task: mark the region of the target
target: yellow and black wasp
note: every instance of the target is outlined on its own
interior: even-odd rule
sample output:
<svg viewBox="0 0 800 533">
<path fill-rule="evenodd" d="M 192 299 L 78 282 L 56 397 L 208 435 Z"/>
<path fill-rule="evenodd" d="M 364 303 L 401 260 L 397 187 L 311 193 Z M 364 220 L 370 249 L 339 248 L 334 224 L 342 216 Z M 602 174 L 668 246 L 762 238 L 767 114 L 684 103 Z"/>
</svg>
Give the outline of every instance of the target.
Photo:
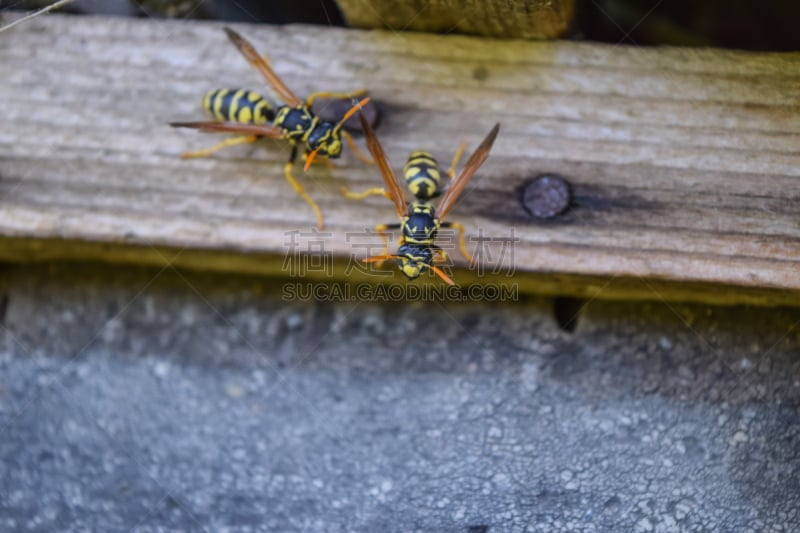
<svg viewBox="0 0 800 533">
<path fill-rule="evenodd" d="M 297 158 L 299 145 L 304 148 L 305 170 L 307 170 L 317 157 L 338 158 L 341 154 L 343 137 L 360 160 L 373 164 L 371 160 L 359 151 L 351 136 L 341 128 L 344 122 L 369 101 L 368 97 L 362 99 L 348 111 L 338 123 L 321 120 L 310 110 L 316 98 L 342 98 L 353 99 L 364 95 L 366 91 L 362 90 L 351 93 L 317 92 L 302 100 L 289 90 L 271 67 L 268 59 L 258 54 L 250 43 L 230 28 L 225 28 L 226 34 L 247 61 L 265 77 L 268 83 L 285 104 L 274 108 L 258 93 L 242 89 L 216 89 L 206 94 L 202 102 L 203 108 L 216 120 L 203 122 L 175 122 L 170 124 L 174 127 L 194 128 L 204 132 L 223 132 L 239 134 L 239 136 L 227 139 L 208 149 L 184 153 L 182 157 L 204 157 L 228 146 L 245 143 L 251 143 L 262 137 L 287 139 L 292 147 L 290 157 L 284 168 L 285 177 L 294 189 L 313 209 L 320 230 L 324 225 L 321 211 L 315 201 L 308 195 L 292 173 L 292 168 Z"/>
<path fill-rule="evenodd" d="M 427 153 L 420 157 L 413 153 L 405 167 L 407 182 L 417 201 L 406 203 L 402 190 L 379 141 L 363 115 L 359 114 L 369 150 L 380 170 L 386 185 L 386 191 L 375 189 L 360 194 L 382 193 L 392 200 L 401 223 L 377 225 L 374 230 L 387 242 L 386 231 L 400 229 L 402 233 L 396 254 L 384 254 L 367 258 L 363 262 L 376 262 L 395 259 L 402 273 L 412 281 L 429 269 L 450 285 L 455 284 L 434 262 L 445 257 L 443 250 L 434 243 L 440 228 L 451 228 L 459 231 L 459 245 L 462 253 L 471 263 L 472 259 L 466 248 L 464 228 L 461 224 L 443 221 L 471 178 L 487 158 L 501 126 L 497 123 L 469 158 L 464 167 L 441 195 L 441 200 L 435 209 L 429 199 L 439 195 L 438 179 L 431 179 L 430 171 L 435 168 L 434 176 L 439 174 L 435 159 Z M 411 169 L 423 162 L 427 165 L 427 172 Z M 457 152 L 453 167 L 459 157 Z M 454 174 L 452 166 L 450 173 Z"/>
</svg>

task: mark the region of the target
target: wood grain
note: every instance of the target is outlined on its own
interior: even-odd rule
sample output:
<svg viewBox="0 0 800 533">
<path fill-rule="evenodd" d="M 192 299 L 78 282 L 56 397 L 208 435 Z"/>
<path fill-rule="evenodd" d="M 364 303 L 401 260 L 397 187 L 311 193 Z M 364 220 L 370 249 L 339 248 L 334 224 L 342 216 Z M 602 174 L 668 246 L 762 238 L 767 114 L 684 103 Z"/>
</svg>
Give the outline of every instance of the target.
<svg viewBox="0 0 800 533">
<path fill-rule="evenodd" d="M 411 31 L 459 33 L 506 38 L 551 39 L 558 37 L 566 30 L 574 10 L 574 0 L 516 0 L 510 1 L 488 0 L 338 0 L 338 4 L 349 24 L 361 28 L 375 28 L 393 31 Z"/>
<path fill-rule="evenodd" d="M 492 153 L 449 218 L 466 224 L 470 237 L 492 238 L 481 256 L 485 266 L 516 275 L 510 279 L 534 290 L 543 278 L 542 291 L 586 295 L 588 287 L 605 287 L 591 297 L 690 299 L 722 303 L 799 304 L 800 293 L 800 54 L 770 54 L 688 49 L 647 49 L 555 42 L 548 43 L 291 26 L 275 27 L 236 25 L 236 29 L 271 56 L 274 67 L 297 94 L 368 87 L 384 113 L 377 132 L 398 172 L 410 150 L 425 147 L 445 163 L 462 140 L 474 147 L 497 120 L 503 125 Z M 198 104 L 207 89 L 227 86 L 269 91 L 226 39 L 219 24 L 48 15 L 9 31 L 0 42 L 0 237 L 0 258 L 8 260 L 53 259 L 41 243 L 60 249 L 60 257 L 75 258 L 68 246 L 94 242 L 92 257 L 108 260 L 153 262 L 142 249 L 202 250 L 209 269 L 238 264 L 240 254 L 273 255 L 261 272 L 277 275 L 293 231 L 312 232 L 313 214 L 282 177 L 288 147 L 274 141 L 228 149 L 209 159 L 183 161 L 178 154 L 214 144 L 220 137 L 166 127 L 168 121 L 203 119 Z M 361 188 L 380 184 L 378 173 L 347 152 L 330 170 L 316 167 L 300 178 L 325 213 L 329 235 L 301 238 L 300 247 L 322 240 L 325 249 L 341 260 L 375 253 L 378 240 L 361 235 L 374 223 L 394 221 L 392 204 L 380 197 L 357 203 L 340 197 L 339 187 Z M 574 189 L 574 204 L 567 214 L 548 222 L 533 221 L 519 204 L 519 188 L 528 177 L 554 172 L 568 179 Z M 505 238 L 514 240 L 513 253 L 500 251 Z M 456 271 L 455 278 L 473 279 L 475 273 Z"/>
</svg>

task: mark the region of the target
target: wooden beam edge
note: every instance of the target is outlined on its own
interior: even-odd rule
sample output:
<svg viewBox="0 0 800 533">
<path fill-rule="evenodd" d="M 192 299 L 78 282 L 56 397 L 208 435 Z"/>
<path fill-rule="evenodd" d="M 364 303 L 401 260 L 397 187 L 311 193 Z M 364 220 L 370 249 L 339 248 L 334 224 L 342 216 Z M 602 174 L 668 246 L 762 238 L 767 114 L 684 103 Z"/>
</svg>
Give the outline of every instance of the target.
<svg viewBox="0 0 800 533">
<path fill-rule="evenodd" d="M 330 262 L 304 268 L 304 256 L 288 257 L 271 253 L 248 253 L 239 251 L 125 243 L 98 242 L 51 238 L 46 239 L 0 236 L 0 262 L 16 263 L 69 262 L 95 262 L 118 266 L 142 266 L 166 269 L 171 267 L 191 270 L 240 275 L 252 275 L 283 279 L 285 284 L 298 283 L 343 284 L 354 286 L 364 284 L 375 287 L 402 287 L 408 284 L 401 274 L 387 265 L 380 274 L 361 271 L 353 262 L 337 257 L 331 257 Z M 557 273 L 526 272 L 510 274 L 503 272 L 480 272 L 456 268 L 451 275 L 462 288 L 491 285 L 493 290 L 462 293 L 468 298 L 491 299 L 500 294 L 500 299 L 513 299 L 527 295 L 563 296 L 594 300 L 644 300 L 668 302 L 690 302 L 721 305 L 791 306 L 800 308 L 800 290 L 784 290 L 704 283 L 617 276 L 591 276 Z M 419 280 L 413 286 L 425 285 L 427 281 Z M 441 280 L 433 279 L 429 283 L 441 285 Z"/>
</svg>

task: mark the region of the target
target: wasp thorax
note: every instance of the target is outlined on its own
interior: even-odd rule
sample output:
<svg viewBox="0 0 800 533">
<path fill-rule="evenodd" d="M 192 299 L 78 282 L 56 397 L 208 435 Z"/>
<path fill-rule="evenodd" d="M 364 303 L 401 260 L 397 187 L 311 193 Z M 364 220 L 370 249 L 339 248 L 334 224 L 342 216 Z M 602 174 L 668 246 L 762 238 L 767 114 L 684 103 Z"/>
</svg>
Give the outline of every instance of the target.
<svg viewBox="0 0 800 533">
<path fill-rule="evenodd" d="M 439 226 L 432 206 L 424 203 L 414 203 L 409 206 L 409 212 L 404 222 L 403 227 L 404 239 L 418 243 L 427 243 L 432 242 L 435 238 Z"/>
</svg>

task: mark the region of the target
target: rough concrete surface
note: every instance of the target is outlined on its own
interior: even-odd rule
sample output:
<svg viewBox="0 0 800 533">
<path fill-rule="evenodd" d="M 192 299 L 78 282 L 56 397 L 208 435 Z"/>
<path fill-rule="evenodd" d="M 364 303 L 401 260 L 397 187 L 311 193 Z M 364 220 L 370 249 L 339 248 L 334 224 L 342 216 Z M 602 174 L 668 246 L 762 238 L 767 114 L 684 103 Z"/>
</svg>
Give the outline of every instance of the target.
<svg viewBox="0 0 800 533">
<path fill-rule="evenodd" d="M 281 281 L 81 265 L 0 267 L 0 531 L 444 531 L 449 532 L 580 531 L 797 531 L 800 527 L 800 309 L 710 308 L 696 305 L 590 302 L 582 309 L 573 332 L 558 328 L 551 299 L 530 298 L 501 304 L 281 302 Z"/>
</svg>

